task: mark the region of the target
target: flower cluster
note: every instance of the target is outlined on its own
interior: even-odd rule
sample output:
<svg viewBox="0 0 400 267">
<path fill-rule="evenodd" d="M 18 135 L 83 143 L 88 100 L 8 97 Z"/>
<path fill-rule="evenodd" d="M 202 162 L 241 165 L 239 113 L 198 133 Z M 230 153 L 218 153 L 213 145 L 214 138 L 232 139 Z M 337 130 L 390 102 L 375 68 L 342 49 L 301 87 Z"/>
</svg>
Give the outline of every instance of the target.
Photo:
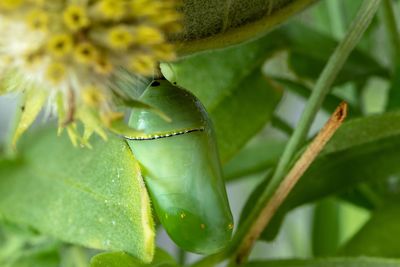
<svg viewBox="0 0 400 267">
<path fill-rule="evenodd" d="M 119 112 L 115 100 L 115 87 L 111 84 L 121 70 L 130 72 L 137 75 L 151 76 L 158 61 L 168 61 L 174 58 L 174 46 L 167 41 L 167 36 L 180 30 L 180 15 L 176 10 L 177 0 L 23 0 L 0 0 L 0 93 L 24 91 L 24 107 L 14 141 L 20 136 L 33 121 L 46 102 L 52 103 L 50 109 L 58 114 L 60 130 L 66 127 L 73 143 L 86 143 L 94 132 L 106 139 L 105 128 L 117 132 L 129 130 L 121 126 L 123 113 Z M 84 131 L 81 135 L 76 124 L 77 120 L 84 124 Z"/>
</svg>

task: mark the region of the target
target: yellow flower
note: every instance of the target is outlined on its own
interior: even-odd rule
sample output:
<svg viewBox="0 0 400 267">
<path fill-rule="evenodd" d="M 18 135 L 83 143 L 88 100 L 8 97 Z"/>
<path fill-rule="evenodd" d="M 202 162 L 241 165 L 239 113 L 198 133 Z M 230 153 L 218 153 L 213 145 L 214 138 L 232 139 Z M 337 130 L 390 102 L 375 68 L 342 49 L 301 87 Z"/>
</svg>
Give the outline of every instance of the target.
<svg viewBox="0 0 400 267">
<path fill-rule="evenodd" d="M 126 74 L 129 70 L 131 77 L 151 76 L 158 61 L 173 60 L 175 55 L 173 44 L 166 38 L 180 28 L 180 14 L 176 11 L 178 0 L 76 0 L 72 1 L 56 0 L 49 1 L 41 0 L 0 0 L 0 93 L 19 91 L 24 93 L 25 107 L 14 137 L 14 143 L 29 126 L 46 103 L 54 103 L 48 108 L 58 115 L 60 132 L 65 127 L 74 145 L 79 143 L 89 146 L 88 139 L 94 132 L 105 139 L 107 130 L 122 134 L 133 130 L 123 124 L 123 114 L 117 104 L 125 102 L 117 99 L 122 95 L 116 79 L 120 76 L 126 78 Z M 78 122 L 83 124 L 83 132 L 79 131 Z"/>
<path fill-rule="evenodd" d="M 108 42 L 111 47 L 117 49 L 127 49 L 133 42 L 134 38 L 133 33 L 126 27 L 122 26 L 118 26 L 113 28 L 112 27 L 109 31 L 108 36 Z"/>
<path fill-rule="evenodd" d="M 64 22 L 65 24 L 70 30 L 75 31 L 80 30 L 88 26 L 90 22 L 88 17 L 87 15 L 87 11 L 85 7 L 77 5 L 69 5 L 65 10 L 63 13 Z"/>
<path fill-rule="evenodd" d="M 23 0 L 0 0 L 0 8 L 6 10 L 13 10 L 18 8 L 23 4 Z"/>
<path fill-rule="evenodd" d="M 75 58 L 77 62 L 85 63 L 87 64 L 91 63 L 95 63 L 95 61 L 97 57 L 97 52 L 98 54 L 96 47 L 92 44 L 88 42 L 78 44 L 75 48 Z"/>
<path fill-rule="evenodd" d="M 40 10 L 33 10 L 27 14 L 26 21 L 29 26 L 34 30 L 45 31 L 48 29 L 48 20 L 49 22 L 48 14 L 42 10 L 38 9 Z"/>
<path fill-rule="evenodd" d="M 99 14 L 105 18 L 113 20 L 118 20 L 122 18 L 124 16 L 125 12 L 125 1 L 119 0 L 100 0 L 98 4 L 98 10 Z"/>
<path fill-rule="evenodd" d="M 57 34 L 50 37 L 47 45 L 48 53 L 53 56 L 58 57 L 66 56 L 72 49 L 73 47 L 73 40 L 71 36 L 67 34 Z"/>
<path fill-rule="evenodd" d="M 48 65 L 46 72 L 46 76 L 48 80 L 54 84 L 57 84 L 64 80 L 66 75 L 66 67 L 61 63 L 52 63 Z"/>
</svg>

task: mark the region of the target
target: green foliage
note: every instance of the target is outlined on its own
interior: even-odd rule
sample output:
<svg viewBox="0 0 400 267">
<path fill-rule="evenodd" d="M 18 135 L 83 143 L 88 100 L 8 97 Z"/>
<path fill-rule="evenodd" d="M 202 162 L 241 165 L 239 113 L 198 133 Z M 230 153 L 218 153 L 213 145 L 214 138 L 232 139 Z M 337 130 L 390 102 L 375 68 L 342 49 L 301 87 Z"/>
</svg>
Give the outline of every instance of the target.
<svg viewBox="0 0 400 267">
<path fill-rule="evenodd" d="M 60 258 L 58 251 L 54 249 L 49 249 L 51 250 L 45 250 L 33 251 L 26 253 L 22 255 L 16 260 L 12 263 L 8 265 L 5 266 L 10 267 L 55 267 L 59 266 Z"/>
<path fill-rule="evenodd" d="M 285 202 L 277 212 L 268 230 L 263 234 L 263 238 L 270 240 L 274 238 L 277 233 L 278 227 L 285 214 L 290 210 L 303 204 L 308 203 L 335 193 L 337 194 L 354 188 L 359 184 L 366 181 L 385 181 L 391 176 L 400 172 L 400 165 L 396 164 L 399 156 L 400 117 L 400 113 L 394 112 L 351 120 L 345 123 L 327 145 L 319 157 L 311 166 L 293 190 Z M 248 206 L 244 208 L 244 216 L 248 213 L 253 199 L 256 199 L 260 189 L 254 191 L 252 198 L 249 199 Z M 267 179 L 257 188 L 262 188 L 267 183 Z"/>
<path fill-rule="evenodd" d="M 129 148 L 123 140 L 116 138 L 112 138 L 106 142 L 97 139 L 92 141 L 93 149 L 73 148 L 65 135 L 58 137 L 54 134 L 54 128 L 49 128 L 37 132 L 26 138 L 20 148 L 21 154 L 20 164 L 0 169 L 0 214 L 9 220 L 29 226 L 42 232 L 67 242 L 71 242 L 98 249 L 124 250 L 145 261 L 150 261 L 153 255 L 154 239 L 153 225 L 147 193 L 144 187 L 138 164 L 133 158 Z"/>
<path fill-rule="evenodd" d="M 398 199 L 388 199 L 389 201 L 385 202 L 380 208 L 374 211 L 371 218 L 360 230 L 341 250 L 338 254 L 345 256 L 355 256 L 366 255 L 371 257 L 375 256 L 391 258 L 400 258 L 400 253 L 398 249 L 400 245 L 400 240 L 397 238 L 400 232 L 399 215 L 400 208 Z"/>
<path fill-rule="evenodd" d="M 391 85 L 389 89 L 389 96 L 387 105 L 387 109 L 390 110 L 398 110 L 400 107 L 400 93 L 398 89 L 400 86 L 400 66 L 397 66 L 397 67 L 391 81 Z"/>
<path fill-rule="evenodd" d="M 281 43 L 280 39 L 276 39 L 276 42 L 270 42 L 270 38 L 263 38 L 257 41 L 238 47 L 195 55 L 174 63 L 161 65 L 163 73 L 169 81 L 189 90 L 200 99 L 209 113 L 215 128 L 222 162 L 226 162 L 230 158 L 255 134 L 271 119 L 272 114 L 282 95 L 282 90 L 276 85 L 262 76 L 261 67 L 266 58 L 270 57 Z M 207 71 L 207 78 L 203 75 Z"/>
<path fill-rule="evenodd" d="M 330 37 L 300 24 L 290 26 L 286 28 L 286 33 L 289 37 L 291 44 L 289 63 L 292 70 L 298 75 L 304 78 L 315 80 L 317 79 L 329 57 L 337 45 L 337 41 Z M 365 77 L 373 75 L 381 76 L 388 79 L 388 71 L 383 67 L 372 57 L 361 50 L 355 50 L 351 55 L 335 81 L 335 84 L 341 84 L 350 81 L 356 82 L 359 81 L 364 81 Z M 318 49 L 314 49 L 316 44 L 318 44 Z"/>
<path fill-rule="evenodd" d="M 231 180 L 239 178 L 256 173 L 261 172 L 271 167 L 275 166 L 279 158 L 282 153 L 285 146 L 285 142 L 277 140 L 266 140 L 264 141 L 258 141 L 250 144 L 245 147 L 234 157 L 226 164 L 224 165 L 224 169 L 223 173 L 226 180 Z"/>
<path fill-rule="evenodd" d="M 223 48 L 229 45 L 236 44 L 261 35 L 270 30 L 318 0 L 250 0 L 246 1 L 236 0 L 216 0 L 212 1 L 196 0 L 185 0 L 182 9 L 184 16 L 184 32 L 177 37 L 178 40 L 183 41 L 180 45 L 179 49 L 182 54 L 187 54 L 208 49 Z"/>
<path fill-rule="evenodd" d="M 346 259 L 336 258 L 332 258 L 308 260 L 286 260 L 274 261 L 254 262 L 244 265 L 247 267 L 265 267 L 269 266 L 276 267 L 395 267 L 400 265 L 400 261 L 396 260 L 385 259 L 373 258 L 368 258 L 360 257 L 362 258 Z"/>
<path fill-rule="evenodd" d="M 90 265 L 90 267 L 144 267 L 148 266 L 157 267 L 174 267 L 178 266 L 174 260 L 169 254 L 164 251 L 160 249 L 156 249 L 153 261 L 149 264 L 146 264 L 123 252 L 111 252 L 103 253 L 99 254 L 92 258 Z"/>
<path fill-rule="evenodd" d="M 318 204 L 317 202 L 314 212 L 312 228 L 312 243 L 313 255 L 316 257 L 323 257 L 335 255 L 337 250 L 339 246 L 340 232 L 340 208 L 339 204 L 336 199 L 329 198 L 321 200 Z"/>
</svg>

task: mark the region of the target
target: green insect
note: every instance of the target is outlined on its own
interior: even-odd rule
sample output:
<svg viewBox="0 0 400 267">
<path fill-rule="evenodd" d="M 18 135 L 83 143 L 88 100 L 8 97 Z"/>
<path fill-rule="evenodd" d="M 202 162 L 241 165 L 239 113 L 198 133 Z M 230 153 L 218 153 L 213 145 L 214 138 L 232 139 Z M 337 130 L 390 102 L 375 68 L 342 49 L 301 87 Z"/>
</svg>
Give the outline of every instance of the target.
<svg viewBox="0 0 400 267">
<path fill-rule="evenodd" d="M 134 110 L 130 120 L 130 126 L 143 131 L 143 135 L 132 138 L 128 138 L 128 142 L 135 156 L 141 164 L 142 172 L 155 210 L 159 219 L 170 236 L 178 246 L 189 251 L 205 254 L 215 253 L 225 247 L 232 235 L 233 222 L 222 177 L 220 164 L 212 126 L 205 110 L 201 103 L 190 93 L 172 85 L 168 81 L 158 80 L 149 85 L 140 99 L 166 113 L 172 119 L 171 123 L 166 121 L 159 116 L 147 110 Z"/>
</svg>

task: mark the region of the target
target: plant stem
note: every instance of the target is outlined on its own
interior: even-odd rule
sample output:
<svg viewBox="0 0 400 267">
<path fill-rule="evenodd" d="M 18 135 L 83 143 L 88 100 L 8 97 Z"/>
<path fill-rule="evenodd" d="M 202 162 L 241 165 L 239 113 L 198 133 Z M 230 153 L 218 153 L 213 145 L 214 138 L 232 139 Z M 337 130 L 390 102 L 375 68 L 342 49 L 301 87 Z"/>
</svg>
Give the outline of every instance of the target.
<svg viewBox="0 0 400 267">
<path fill-rule="evenodd" d="M 179 248 L 178 249 L 178 262 L 180 266 L 184 266 L 186 262 L 186 258 L 187 254 L 186 253 L 183 249 Z"/>
<path fill-rule="evenodd" d="M 256 224 L 259 220 L 261 212 L 274 194 L 284 178 L 291 161 L 300 145 L 305 141 L 307 134 L 316 115 L 333 82 L 347 59 L 350 53 L 355 47 L 370 23 L 379 6 L 381 0 L 365 0 L 362 5 L 356 17 L 352 23 L 346 35 L 334 51 L 316 83 L 315 87 L 308 101 L 297 126 L 287 145 L 269 185 L 267 186 L 256 205 L 243 225 L 238 231 L 229 249 L 235 258 L 239 255 L 243 256 L 243 252 L 239 250 L 243 248 L 243 244 L 249 243 L 249 238 L 255 239 L 251 242 L 254 242 L 259 236 L 249 236 L 248 233 L 252 233 L 254 228 L 260 226 Z"/>
<path fill-rule="evenodd" d="M 390 48 L 392 53 L 391 57 L 393 61 L 392 64 L 392 70 L 395 70 L 400 60 L 400 37 L 399 32 L 397 26 L 396 17 L 393 5 L 392 0 L 383 0 L 383 19 L 389 36 L 389 40 Z"/>
<path fill-rule="evenodd" d="M 323 128 L 314 139 L 281 182 L 274 192 L 271 197 L 261 211 L 246 235 L 237 251 L 237 252 L 231 263 L 231 266 L 235 266 L 242 263 L 247 257 L 255 241 L 283 202 L 301 177 L 319 154 L 343 122 L 347 115 L 347 104 L 343 101 L 335 111 Z"/>
<path fill-rule="evenodd" d="M 233 254 L 233 264 L 237 264 L 237 255 L 243 255 L 241 249 L 242 245 L 249 242 L 248 238 L 257 239 L 258 236 L 247 235 L 253 233 L 254 229 L 261 226 L 256 224 L 266 205 L 274 194 L 284 178 L 291 161 L 297 150 L 304 141 L 317 112 L 320 107 L 332 84 L 348 57 L 350 53 L 355 47 L 369 25 L 379 6 L 381 0 L 365 0 L 350 27 L 344 38 L 337 47 L 331 56 L 320 76 L 310 97 L 302 114 L 298 124 L 288 143 L 271 180 L 245 222 L 241 226 L 234 237 L 231 243 L 226 250 L 217 254 L 204 258 L 192 266 L 213 266 L 227 257 Z M 246 250 L 251 249 L 251 246 L 246 248 Z"/>
</svg>

